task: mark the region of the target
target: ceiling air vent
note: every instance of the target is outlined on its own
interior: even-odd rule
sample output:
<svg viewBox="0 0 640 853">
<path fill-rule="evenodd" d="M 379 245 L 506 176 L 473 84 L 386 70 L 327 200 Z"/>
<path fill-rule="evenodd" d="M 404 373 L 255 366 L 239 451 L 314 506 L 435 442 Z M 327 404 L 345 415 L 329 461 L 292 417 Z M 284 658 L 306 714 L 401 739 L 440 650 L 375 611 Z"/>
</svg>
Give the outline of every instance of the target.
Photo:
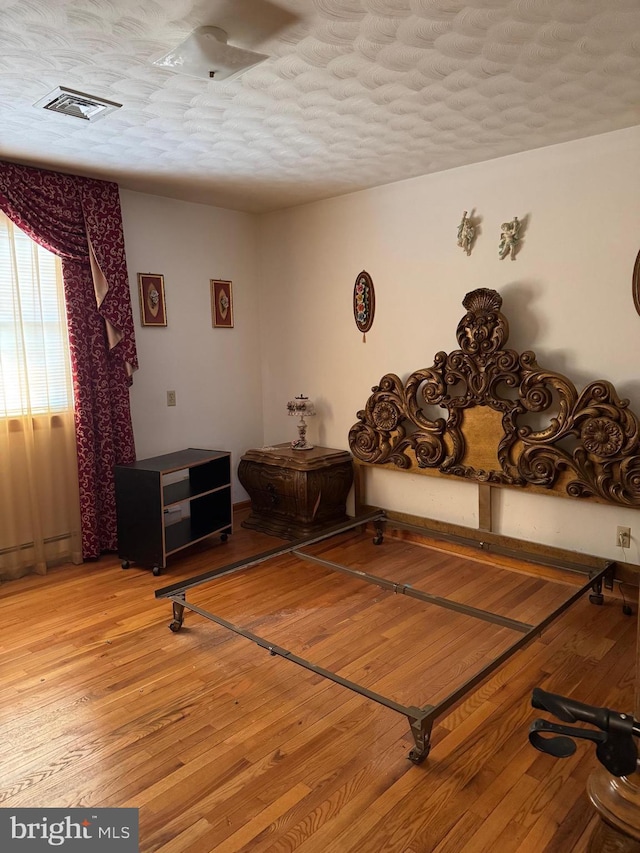
<svg viewBox="0 0 640 853">
<path fill-rule="evenodd" d="M 60 86 L 33 104 L 37 107 L 41 107 L 48 110 L 89 121 L 94 121 L 121 107 L 121 104 L 81 92 Z"/>
</svg>

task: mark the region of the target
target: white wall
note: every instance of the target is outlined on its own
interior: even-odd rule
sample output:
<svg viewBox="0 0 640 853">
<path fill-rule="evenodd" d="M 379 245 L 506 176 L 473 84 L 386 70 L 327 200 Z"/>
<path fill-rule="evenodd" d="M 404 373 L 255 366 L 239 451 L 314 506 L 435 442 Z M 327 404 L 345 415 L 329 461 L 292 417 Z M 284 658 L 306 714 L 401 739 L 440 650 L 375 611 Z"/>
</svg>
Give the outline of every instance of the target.
<svg viewBox="0 0 640 853">
<path fill-rule="evenodd" d="M 631 296 L 631 273 L 640 242 L 640 127 L 516 155 L 260 217 L 259 231 L 264 439 L 268 444 L 290 439 L 296 430 L 284 411 L 287 399 L 302 392 L 316 400 L 319 416 L 310 422 L 309 437 L 327 447 L 348 448 L 348 433 L 373 386 L 388 371 L 404 378 L 415 369 L 432 366 L 435 351 L 457 349 L 455 329 L 464 312 L 461 302 L 467 292 L 482 286 L 499 290 L 511 330 L 508 346 L 517 350 L 533 349 L 541 366 L 567 374 L 579 388 L 595 379 L 609 379 L 640 414 L 640 321 Z M 503 490 L 494 499 L 495 522 L 499 532 L 587 553 L 621 557 L 615 545 L 615 525 L 629 525 L 635 538 L 629 559 L 639 563 L 640 516 L 634 511 Z M 369 498 L 384 507 L 477 526 L 477 499 L 473 485 L 376 470 Z M 365 344 L 353 321 L 352 296 L 355 277 L 364 268 L 373 276 L 377 307 L 375 321 Z M 515 261 L 497 257 L 501 223 L 515 216 L 526 222 L 519 253 Z M 465 209 L 481 221 L 480 232 L 470 258 L 456 244 L 457 227 Z"/>
<path fill-rule="evenodd" d="M 140 370 L 134 374 L 130 396 L 137 457 L 141 458 L 190 447 L 231 450 L 233 471 L 245 449 L 263 444 L 258 298 L 259 283 L 256 264 L 256 219 L 252 215 L 121 190 L 121 205 Z M 164 274 L 167 327 L 141 327 L 137 276 L 138 271 Z M 213 278 L 233 281 L 234 329 L 212 328 L 209 281 Z M 234 476 L 233 499 L 237 502 L 248 497 Z M 166 390 L 176 390 L 177 407 L 167 407 Z"/>
</svg>

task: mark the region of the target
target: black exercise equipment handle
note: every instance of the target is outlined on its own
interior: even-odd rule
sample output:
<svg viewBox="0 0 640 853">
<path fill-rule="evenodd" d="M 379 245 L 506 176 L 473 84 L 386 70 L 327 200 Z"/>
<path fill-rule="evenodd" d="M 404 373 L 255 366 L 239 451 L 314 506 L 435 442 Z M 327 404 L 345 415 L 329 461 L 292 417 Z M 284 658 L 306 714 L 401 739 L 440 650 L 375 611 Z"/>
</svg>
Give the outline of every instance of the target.
<svg viewBox="0 0 640 853">
<path fill-rule="evenodd" d="M 532 745 L 537 749 L 558 758 L 565 758 L 575 753 L 575 745 L 570 738 L 580 738 L 596 742 L 596 757 L 614 777 L 627 776 L 637 770 L 638 752 L 634 737 L 640 737 L 640 726 L 631 715 L 619 713 L 606 708 L 586 705 L 569 698 L 534 688 L 532 695 L 532 706 L 549 712 L 564 722 L 583 722 L 597 727 L 603 733 L 559 725 L 543 720 L 535 720 L 530 727 L 529 738 Z M 556 735 L 553 737 L 544 737 L 542 733 Z"/>
<path fill-rule="evenodd" d="M 605 732 L 615 732 L 626 736 L 640 735 L 640 729 L 631 715 L 622 714 L 603 707 L 590 706 L 579 702 L 570 698 L 546 692 L 540 688 L 534 688 L 532 695 L 532 706 L 538 709 L 545 710 L 564 722 L 574 723 L 579 721 L 595 726 Z"/>
</svg>

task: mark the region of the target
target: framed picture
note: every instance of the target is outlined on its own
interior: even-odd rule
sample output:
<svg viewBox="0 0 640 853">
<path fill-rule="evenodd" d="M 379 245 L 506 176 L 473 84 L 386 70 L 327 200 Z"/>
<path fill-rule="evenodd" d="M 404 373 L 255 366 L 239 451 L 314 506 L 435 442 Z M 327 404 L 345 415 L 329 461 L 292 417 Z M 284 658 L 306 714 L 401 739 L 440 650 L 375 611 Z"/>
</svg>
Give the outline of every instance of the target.
<svg viewBox="0 0 640 853">
<path fill-rule="evenodd" d="M 140 300 L 141 322 L 143 326 L 167 326 L 163 275 L 147 273 L 138 273 L 138 280 Z"/>
<path fill-rule="evenodd" d="M 233 317 L 233 309 L 232 282 L 223 280 L 210 280 L 211 294 L 212 323 L 213 327 L 220 327 L 233 328 L 234 324 Z"/>
</svg>

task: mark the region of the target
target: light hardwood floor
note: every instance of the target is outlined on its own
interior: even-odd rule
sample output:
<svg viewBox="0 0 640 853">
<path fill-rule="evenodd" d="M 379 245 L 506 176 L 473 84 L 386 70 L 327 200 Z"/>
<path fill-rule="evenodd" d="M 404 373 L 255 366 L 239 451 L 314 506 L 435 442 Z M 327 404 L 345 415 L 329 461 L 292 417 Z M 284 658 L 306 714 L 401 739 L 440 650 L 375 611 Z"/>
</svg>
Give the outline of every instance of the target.
<svg viewBox="0 0 640 853">
<path fill-rule="evenodd" d="M 584 597 L 434 727 L 430 757 L 418 767 L 406 759 L 413 743 L 405 717 L 288 662 L 188 611 L 182 631 L 170 633 L 171 603 L 154 598 L 154 589 L 276 546 L 281 541 L 240 527 L 241 512 L 228 543 L 199 546 L 172 561 L 160 579 L 135 566 L 124 572 L 115 556 L 0 585 L 0 697 L 2 740 L 0 807 L 134 806 L 140 808 L 140 850 L 167 853 L 295 851 L 302 853 L 475 853 L 490 851 L 529 853 L 583 851 L 594 819 L 584 788 L 596 761 L 593 747 L 581 740 L 574 757 L 558 761 L 535 751 L 528 743 L 528 726 L 539 714 L 529 706 L 534 685 L 584 701 L 628 711 L 633 709 L 636 616 L 623 616 L 620 599 L 607 594 L 604 606 L 594 606 Z M 462 617 L 287 557 L 275 568 L 264 566 L 195 589 L 188 599 L 403 703 L 423 704 L 444 694 L 503 643 L 503 628 L 474 623 L 473 634 Z M 330 559 L 531 622 L 572 588 L 551 586 L 535 577 L 389 538 L 377 548 L 369 536 L 351 533 L 317 549 Z"/>
</svg>

